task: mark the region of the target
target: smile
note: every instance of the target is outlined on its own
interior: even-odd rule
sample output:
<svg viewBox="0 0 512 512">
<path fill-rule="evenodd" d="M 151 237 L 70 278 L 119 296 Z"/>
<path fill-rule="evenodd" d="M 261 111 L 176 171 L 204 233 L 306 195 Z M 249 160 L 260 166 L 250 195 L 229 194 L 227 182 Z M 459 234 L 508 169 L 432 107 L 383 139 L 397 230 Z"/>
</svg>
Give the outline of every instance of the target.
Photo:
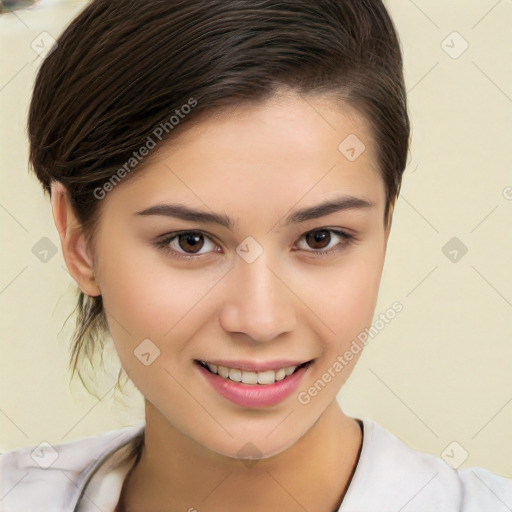
<svg viewBox="0 0 512 512">
<path fill-rule="evenodd" d="M 237 368 L 196 360 L 194 362 L 205 382 L 217 393 L 234 404 L 243 407 L 266 407 L 277 405 L 295 392 L 303 379 L 310 373 L 314 360 L 309 361 L 295 365 L 281 366 L 283 362 L 273 365 L 274 369 L 265 368 L 260 371 L 255 371 L 242 368 Z M 258 365 L 237 363 L 241 366 L 254 367 Z"/>
<path fill-rule="evenodd" d="M 231 368 L 202 361 L 197 361 L 210 372 L 223 378 L 234 382 L 252 385 L 270 385 L 287 378 L 300 368 L 310 363 L 310 361 L 299 365 L 283 367 L 275 371 L 273 370 L 259 371 L 259 372 L 237 369 L 239 368 Z"/>
</svg>

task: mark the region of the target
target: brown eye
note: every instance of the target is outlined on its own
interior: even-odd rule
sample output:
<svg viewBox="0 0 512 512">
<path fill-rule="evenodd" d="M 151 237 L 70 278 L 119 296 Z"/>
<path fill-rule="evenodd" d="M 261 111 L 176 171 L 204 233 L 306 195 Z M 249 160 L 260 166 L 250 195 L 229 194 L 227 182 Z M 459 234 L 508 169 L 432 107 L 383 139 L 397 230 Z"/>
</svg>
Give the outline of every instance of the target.
<svg viewBox="0 0 512 512">
<path fill-rule="evenodd" d="M 156 247 L 173 257 L 179 258 L 192 259 L 206 256 L 210 253 L 219 252 L 219 246 L 213 241 L 211 237 L 201 232 L 191 231 L 177 233 L 171 233 L 155 242 Z"/>
<path fill-rule="evenodd" d="M 204 244 L 204 236 L 200 233 L 190 232 L 192 233 L 185 233 L 178 235 L 178 242 L 179 248 L 186 252 L 191 252 L 193 253 L 200 250 Z"/>
<path fill-rule="evenodd" d="M 326 256 L 340 251 L 345 248 L 346 248 L 355 241 L 355 236 L 344 231 L 324 228 L 314 230 L 307 233 L 302 236 L 300 242 L 307 246 L 306 248 L 302 247 L 298 247 L 302 250 L 316 256 Z"/>
<path fill-rule="evenodd" d="M 309 233 L 305 235 L 305 239 L 308 245 L 313 249 L 324 249 L 329 246 L 331 239 L 331 232 L 328 230 L 318 230 Z"/>
</svg>

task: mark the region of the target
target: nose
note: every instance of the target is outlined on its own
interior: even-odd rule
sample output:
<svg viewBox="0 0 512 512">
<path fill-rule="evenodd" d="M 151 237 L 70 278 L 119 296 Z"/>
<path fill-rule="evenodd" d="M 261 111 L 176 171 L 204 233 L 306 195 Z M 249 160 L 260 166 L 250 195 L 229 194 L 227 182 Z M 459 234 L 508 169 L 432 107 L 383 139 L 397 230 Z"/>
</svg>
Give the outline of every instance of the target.
<svg viewBox="0 0 512 512">
<path fill-rule="evenodd" d="M 248 263 L 241 258 L 236 262 L 236 266 L 230 274 L 230 279 L 225 284 L 227 288 L 226 299 L 220 313 L 220 324 L 227 332 L 244 334 L 253 341 L 268 342 L 287 332 L 292 332 L 296 327 L 297 322 L 296 307 L 297 299 L 283 272 L 272 268 L 265 251 L 254 262 Z"/>
</svg>

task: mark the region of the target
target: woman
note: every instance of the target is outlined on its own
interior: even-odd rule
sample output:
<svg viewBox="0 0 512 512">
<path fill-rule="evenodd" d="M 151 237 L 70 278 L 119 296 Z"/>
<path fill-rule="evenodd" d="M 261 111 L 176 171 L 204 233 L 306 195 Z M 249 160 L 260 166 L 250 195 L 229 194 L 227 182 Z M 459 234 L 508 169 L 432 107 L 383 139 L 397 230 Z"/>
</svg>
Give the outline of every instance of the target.
<svg viewBox="0 0 512 512">
<path fill-rule="evenodd" d="M 81 290 L 73 352 L 74 369 L 110 333 L 125 372 L 145 397 L 146 424 L 56 446 L 23 449 L 2 455 L 3 510 L 200 511 L 278 511 L 499 510 L 511 502 L 510 481 L 480 468 L 456 471 L 439 458 L 413 450 L 377 424 L 346 416 L 335 399 L 362 352 L 361 335 L 372 323 L 393 213 L 408 152 L 409 127 L 399 41 L 383 3 L 339 0 L 110 1 L 94 0 L 65 31 L 38 73 L 29 114 L 30 157 L 35 173 L 50 197 L 67 267 Z"/>
</svg>

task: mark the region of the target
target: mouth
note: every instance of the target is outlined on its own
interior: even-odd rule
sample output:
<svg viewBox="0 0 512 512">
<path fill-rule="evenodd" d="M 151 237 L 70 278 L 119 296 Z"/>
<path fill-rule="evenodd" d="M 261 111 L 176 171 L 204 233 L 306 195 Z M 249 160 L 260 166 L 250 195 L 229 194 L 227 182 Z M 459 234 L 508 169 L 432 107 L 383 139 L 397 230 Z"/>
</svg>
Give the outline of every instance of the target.
<svg viewBox="0 0 512 512">
<path fill-rule="evenodd" d="M 228 361 L 216 361 L 217 364 L 198 360 L 193 360 L 200 374 L 208 385 L 221 396 L 240 407 L 249 408 L 262 408 L 276 405 L 293 395 L 302 382 L 310 373 L 315 359 L 306 362 L 294 364 L 290 361 L 284 361 L 269 363 L 231 362 L 229 367 L 219 364 L 223 362 L 228 365 Z M 236 369 L 235 365 L 244 367 Z M 253 371 L 257 368 L 262 371 Z"/>
<path fill-rule="evenodd" d="M 255 371 L 234 367 L 230 367 L 194 359 L 194 363 L 205 369 L 210 373 L 229 381 L 250 386 L 268 386 L 287 379 L 302 369 L 311 365 L 315 360 L 310 360 L 300 364 L 285 366 L 274 369 L 269 369 L 262 371 Z"/>
</svg>

